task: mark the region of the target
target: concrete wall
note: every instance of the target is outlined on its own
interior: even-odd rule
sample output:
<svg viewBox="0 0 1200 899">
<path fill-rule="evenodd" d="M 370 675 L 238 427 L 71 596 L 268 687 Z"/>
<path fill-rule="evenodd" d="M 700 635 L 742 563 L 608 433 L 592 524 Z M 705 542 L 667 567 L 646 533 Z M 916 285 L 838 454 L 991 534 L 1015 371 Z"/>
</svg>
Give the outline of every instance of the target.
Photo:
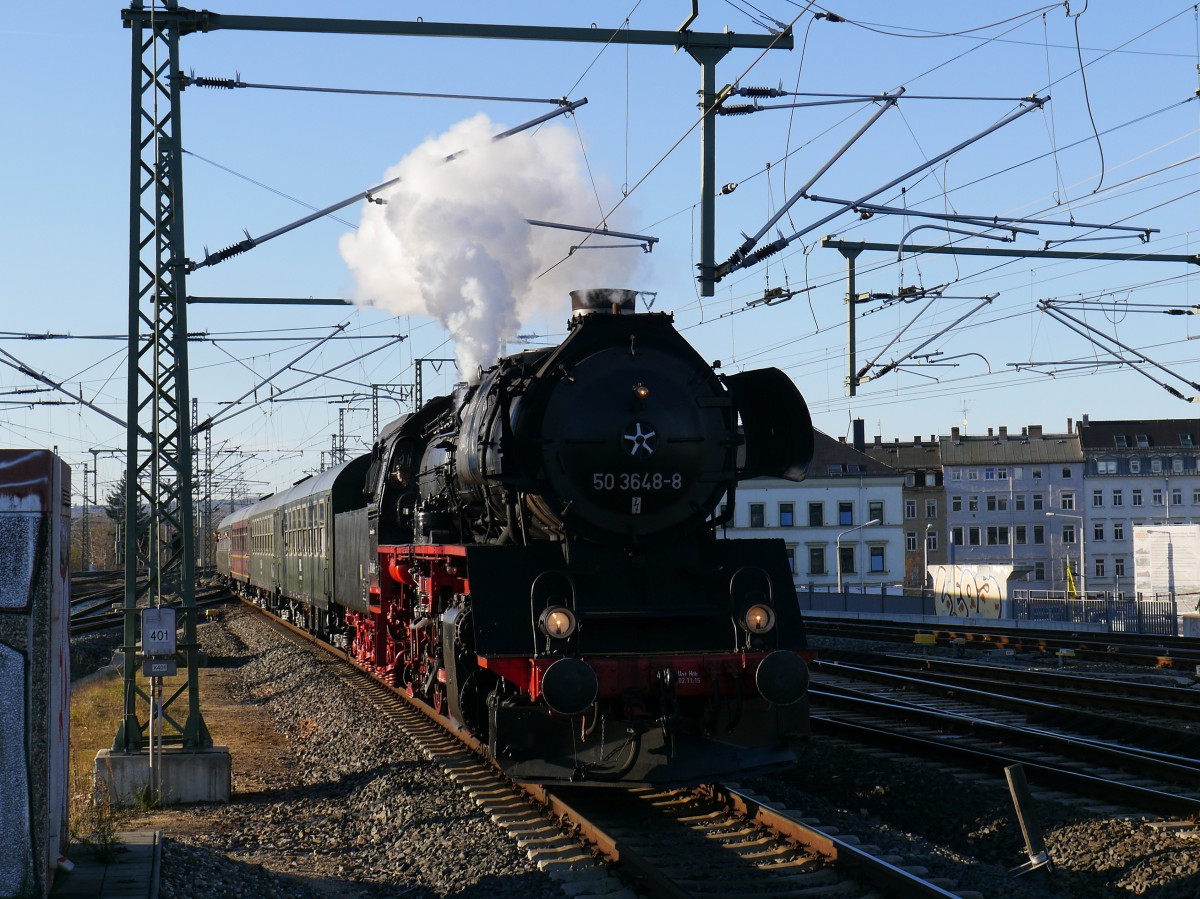
<svg viewBox="0 0 1200 899">
<path fill-rule="evenodd" d="M 48 450 L 0 450 L 0 848 L 0 895 L 48 895 L 59 856 L 66 852 L 68 837 L 68 769 L 70 688 L 69 625 L 70 469 Z"/>
</svg>

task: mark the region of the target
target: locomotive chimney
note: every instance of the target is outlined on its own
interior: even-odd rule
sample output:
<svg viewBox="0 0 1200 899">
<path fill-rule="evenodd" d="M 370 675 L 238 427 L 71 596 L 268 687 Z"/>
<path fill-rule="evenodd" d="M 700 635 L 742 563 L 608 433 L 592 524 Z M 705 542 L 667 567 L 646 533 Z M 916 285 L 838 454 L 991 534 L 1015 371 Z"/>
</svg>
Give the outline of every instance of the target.
<svg viewBox="0 0 1200 899">
<path fill-rule="evenodd" d="M 636 310 L 635 301 L 639 291 L 627 289 L 605 288 L 578 289 L 570 292 L 572 303 L 572 317 L 597 313 L 620 314 L 633 314 Z"/>
</svg>

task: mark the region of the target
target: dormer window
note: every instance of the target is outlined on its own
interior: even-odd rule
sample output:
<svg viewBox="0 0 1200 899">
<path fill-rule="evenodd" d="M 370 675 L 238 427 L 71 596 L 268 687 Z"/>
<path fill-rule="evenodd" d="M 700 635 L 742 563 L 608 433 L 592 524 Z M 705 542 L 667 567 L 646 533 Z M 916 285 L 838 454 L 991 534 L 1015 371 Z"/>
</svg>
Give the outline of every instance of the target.
<svg viewBox="0 0 1200 899">
<path fill-rule="evenodd" d="M 1137 448 L 1149 448 L 1151 445 L 1147 434 L 1136 434 Z"/>
<path fill-rule="evenodd" d="M 1127 448 L 1128 445 L 1126 435 L 1119 434 L 1114 437 L 1115 446 L 1118 448 Z"/>
</svg>

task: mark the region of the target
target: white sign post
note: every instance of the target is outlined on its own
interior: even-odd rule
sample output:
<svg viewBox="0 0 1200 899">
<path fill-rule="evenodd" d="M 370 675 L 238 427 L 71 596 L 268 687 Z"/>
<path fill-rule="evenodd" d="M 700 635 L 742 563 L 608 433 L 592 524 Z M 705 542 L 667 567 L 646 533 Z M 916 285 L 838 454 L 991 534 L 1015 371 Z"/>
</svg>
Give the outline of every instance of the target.
<svg viewBox="0 0 1200 899">
<path fill-rule="evenodd" d="M 142 630 L 143 674 L 151 679 L 151 706 L 149 722 L 150 731 L 149 784 L 153 799 L 158 802 L 162 797 L 162 677 L 176 674 L 176 635 L 175 612 L 174 608 L 152 607 L 142 611 Z"/>
</svg>

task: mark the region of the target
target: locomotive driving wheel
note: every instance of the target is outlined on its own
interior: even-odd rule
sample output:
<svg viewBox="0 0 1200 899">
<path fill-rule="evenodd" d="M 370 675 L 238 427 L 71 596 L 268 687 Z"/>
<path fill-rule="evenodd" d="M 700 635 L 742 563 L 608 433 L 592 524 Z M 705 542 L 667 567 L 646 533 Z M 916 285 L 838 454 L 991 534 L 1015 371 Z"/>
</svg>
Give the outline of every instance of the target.
<svg viewBox="0 0 1200 899">
<path fill-rule="evenodd" d="M 437 683 L 432 688 L 429 693 L 429 704 L 437 714 L 442 715 L 444 712 L 446 701 L 446 691 L 444 685 Z"/>
</svg>

